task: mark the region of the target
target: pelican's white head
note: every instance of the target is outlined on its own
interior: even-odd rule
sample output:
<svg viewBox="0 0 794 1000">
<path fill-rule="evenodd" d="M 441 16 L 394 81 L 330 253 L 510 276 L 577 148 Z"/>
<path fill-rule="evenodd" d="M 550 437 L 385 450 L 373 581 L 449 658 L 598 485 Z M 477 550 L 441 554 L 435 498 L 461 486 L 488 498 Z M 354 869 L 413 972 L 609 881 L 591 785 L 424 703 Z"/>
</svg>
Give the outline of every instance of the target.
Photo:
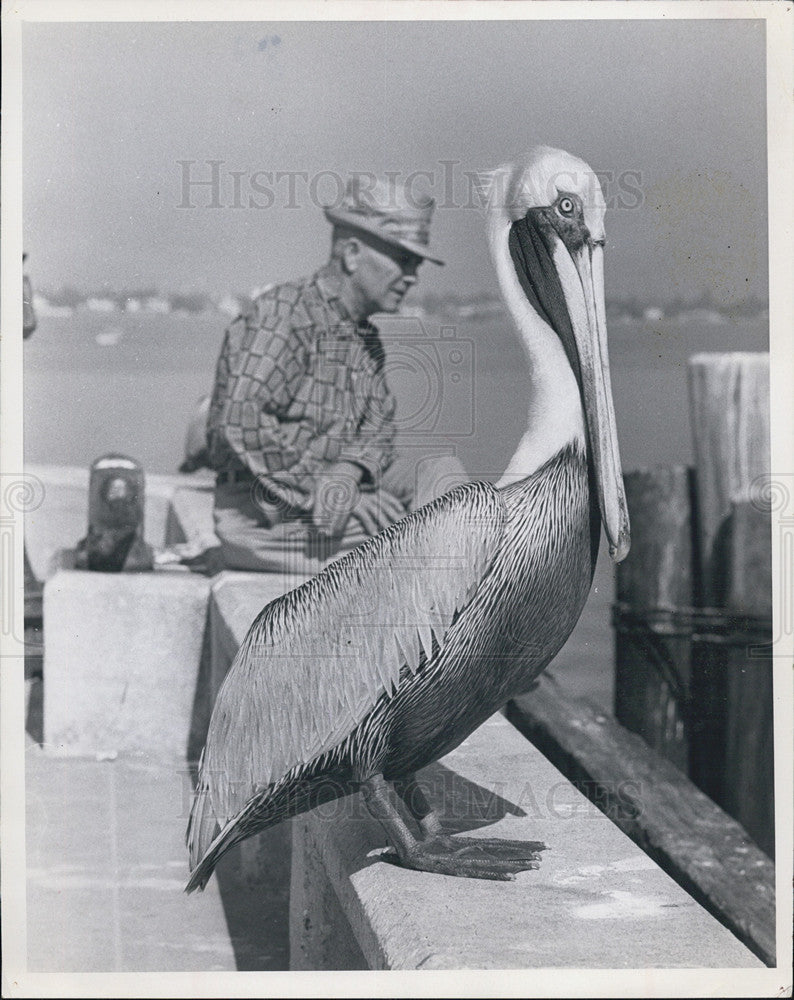
<svg viewBox="0 0 794 1000">
<path fill-rule="evenodd" d="M 600 509 L 613 560 L 619 561 L 626 556 L 630 544 L 628 519 L 618 447 L 610 379 L 605 315 L 603 262 L 605 201 L 597 176 L 584 161 L 561 150 L 543 146 L 534 148 L 521 163 L 500 167 L 492 173 L 489 197 L 489 241 L 502 292 L 532 359 L 533 341 L 558 340 L 578 385 L 585 420 L 590 454 L 598 487 Z"/>
<path fill-rule="evenodd" d="M 503 205 L 512 222 L 524 217 L 528 210 L 559 206 L 561 200 L 568 198 L 572 200 L 574 209 L 581 209 L 581 219 L 591 239 L 597 242 L 604 241 L 604 218 L 606 206 L 599 180 L 587 163 L 565 151 L 545 146 L 540 146 L 533 149 L 518 166 L 499 169 L 505 171 L 499 183 L 505 187 Z M 572 219 L 575 215 L 561 212 L 559 217 Z M 494 191 L 497 196 L 502 192 Z"/>
</svg>

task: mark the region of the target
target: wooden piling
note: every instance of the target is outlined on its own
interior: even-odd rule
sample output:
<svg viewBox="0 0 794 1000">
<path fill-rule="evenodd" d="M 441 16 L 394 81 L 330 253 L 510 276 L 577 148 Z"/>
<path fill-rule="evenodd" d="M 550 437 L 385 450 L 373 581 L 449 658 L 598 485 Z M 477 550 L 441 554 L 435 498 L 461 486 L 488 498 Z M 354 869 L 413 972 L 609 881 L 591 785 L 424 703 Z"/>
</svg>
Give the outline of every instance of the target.
<svg viewBox="0 0 794 1000">
<path fill-rule="evenodd" d="M 641 736 L 649 745 L 686 773 L 689 753 L 683 703 L 689 696 L 691 643 L 688 636 L 663 638 L 664 652 L 670 661 L 667 671 L 648 647 L 651 636 L 633 625 L 621 607 L 640 617 L 650 612 L 669 611 L 692 605 L 693 594 L 691 502 L 691 472 L 683 466 L 636 471 L 626 475 L 625 484 L 631 525 L 632 543 L 629 555 L 617 568 L 615 716 L 622 725 Z"/>
<path fill-rule="evenodd" d="M 767 645 L 749 640 L 746 644 L 731 648 L 727 657 L 726 674 L 725 809 L 740 822 L 763 850 L 771 857 L 775 856 L 774 832 L 774 769 L 773 680 L 771 651 Z M 730 571 L 726 604 L 733 611 L 771 620 L 771 527 L 769 513 L 746 501 L 733 503 L 731 519 Z"/>
<path fill-rule="evenodd" d="M 760 599 L 771 593 L 771 571 L 760 568 L 758 553 L 765 530 L 747 507 L 754 482 L 770 473 L 769 358 L 767 354 L 698 354 L 690 360 L 689 377 L 692 427 L 696 463 L 697 533 L 701 573 L 695 596 L 698 604 L 720 608 L 736 608 L 755 590 Z M 748 667 L 744 650 L 705 644 L 698 649 L 692 664 L 691 695 L 698 722 L 690 737 L 690 776 L 704 791 L 725 808 L 743 809 L 738 800 L 757 794 L 759 758 L 752 753 L 753 763 L 740 757 L 751 745 L 768 746 L 771 761 L 772 733 L 771 681 L 760 681 L 764 670 Z M 754 820 L 757 831 L 767 820 Z"/>
<path fill-rule="evenodd" d="M 770 473 L 769 355 L 762 353 L 738 353 L 700 354 L 691 357 L 689 367 L 689 387 L 697 488 L 698 539 L 703 568 L 700 599 L 702 604 L 723 606 L 725 598 L 725 550 L 721 542 L 734 500 L 749 499 L 753 483 Z"/>
</svg>

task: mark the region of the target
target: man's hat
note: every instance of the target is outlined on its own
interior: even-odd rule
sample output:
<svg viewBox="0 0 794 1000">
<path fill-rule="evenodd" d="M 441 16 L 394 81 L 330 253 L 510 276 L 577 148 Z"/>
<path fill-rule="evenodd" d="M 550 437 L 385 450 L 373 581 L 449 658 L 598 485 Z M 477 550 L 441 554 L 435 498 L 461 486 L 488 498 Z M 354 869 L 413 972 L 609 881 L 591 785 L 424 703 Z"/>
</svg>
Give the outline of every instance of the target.
<svg viewBox="0 0 794 1000">
<path fill-rule="evenodd" d="M 332 224 L 348 226 L 376 237 L 386 243 L 407 250 L 416 255 L 440 265 L 445 262 L 428 253 L 430 223 L 435 204 L 435 200 L 428 196 L 416 197 L 394 178 L 376 178 L 371 175 L 355 175 L 348 182 L 341 204 L 324 207 L 325 216 Z"/>
</svg>

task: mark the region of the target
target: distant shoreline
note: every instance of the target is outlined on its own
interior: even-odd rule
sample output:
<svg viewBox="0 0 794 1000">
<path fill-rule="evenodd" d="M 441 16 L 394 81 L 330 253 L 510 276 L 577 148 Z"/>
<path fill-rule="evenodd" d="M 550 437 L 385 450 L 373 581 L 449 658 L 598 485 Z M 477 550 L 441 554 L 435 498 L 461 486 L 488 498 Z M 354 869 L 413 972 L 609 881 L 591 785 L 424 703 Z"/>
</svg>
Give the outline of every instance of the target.
<svg viewBox="0 0 794 1000">
<path fill-rule="evenodd" d="M 37 315 L 55 318 L 65 318 L 83 311 L 107 315 L 146 313 L 189 317 L 218 315 L 233 318 L 245 310 L 252 300 L 251 296 L 228 294 L 212 297 L 203 293 L 107 293 L 87 294 L 68 289 L 60 292 L 36 292 L 32 298 Z M 718 323 L 740 320 L 768 320 L 768 305 L 754 297 L 729 306 L 716 305 L 707 295 L 694 302 L 663 305 L 645 304 L 635 301 L 607 300 L 607 321 L 621 323 L 668 321 Z M 463 300 L 448 297 L 443 299 L 433 296 L 407 305 L 403 314 L 421 319 L 446 318 L 461 320 L 491 320 L 507 315 L 500 299 L 485 294 Z"/>
</svg>

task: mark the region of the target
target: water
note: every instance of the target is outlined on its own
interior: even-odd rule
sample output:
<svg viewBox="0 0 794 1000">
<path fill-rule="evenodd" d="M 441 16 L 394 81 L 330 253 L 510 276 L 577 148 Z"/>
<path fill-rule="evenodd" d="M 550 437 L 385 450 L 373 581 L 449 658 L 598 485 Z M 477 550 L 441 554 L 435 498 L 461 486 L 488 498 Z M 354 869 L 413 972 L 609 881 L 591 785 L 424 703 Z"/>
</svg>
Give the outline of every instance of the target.
<svg viewBox="0 0 794 1000">
<path fill-rule="evenodd" d="M 94 458 L 107 451 L 122 451 L 140 460 L 148 471 L 174 472 L 182 459 L 186 429 L 197 399 L 211 389 L 215 364 L 226 320 L 220 315 L 191 316 L 78 312 L 66 318 L 41 317 L 35 335 L 25 343 L 25 442 L 27 462 L 88 466 Z M 524 429 L 526 410 L 526 362 L 508 320 L 496 318 L 485 321 L 426 320 L 422 327 L 414 321 L 390 319 L 382 324 L 390 382 L 401 404 L 397 415 L 404 447 L 440 445 L 454 448 L 475 478 L 497 478 L 503 470 Z M 692 461 L 686 377 L 687 357 L 700 351 L 767 350 L 767 322 L 681 324 L 664 320 L 651 323 L 611 323 L 610 330 L 613 391 L 624 470 Z M 612 704 L 612 635 L 609 621 L 613 570 L 603 543 L 592 590 L 580 623 L 551 668 L 570 695 L 587 696 L 609 712 Z"/>
<path fill-rule="evenodd" d="M 26 461 L 86 466 L 101 453 L 114 450 L 130 454 L 152 472 L 174 472 L 183 457 L 185 432 L 198 397 L 211 390 L 216 359 L 227 319 L 221 315 L 103 314 L 79 311 L 68 317 L 41 317 L 34 336 L 24 344 Z M 471 473 L 490 478 L 501 474 L 523 431 L 526 411 L 526 363 L 508 320 L 458 321 L 430 318 L 422 323 L 390 318 L 383 321 L 389 380 L 402 405 L 398 413 L 403 441 L 410 445 L 452 444 Z M 610 350 L 616 414 L 624 468 L 691 461 L 686 374 L 687 357 L 699 351 L 767 350 L 767 321 L 680 324 L 663 320 L 650 323 L 611 323 Z"/>
</svg>

